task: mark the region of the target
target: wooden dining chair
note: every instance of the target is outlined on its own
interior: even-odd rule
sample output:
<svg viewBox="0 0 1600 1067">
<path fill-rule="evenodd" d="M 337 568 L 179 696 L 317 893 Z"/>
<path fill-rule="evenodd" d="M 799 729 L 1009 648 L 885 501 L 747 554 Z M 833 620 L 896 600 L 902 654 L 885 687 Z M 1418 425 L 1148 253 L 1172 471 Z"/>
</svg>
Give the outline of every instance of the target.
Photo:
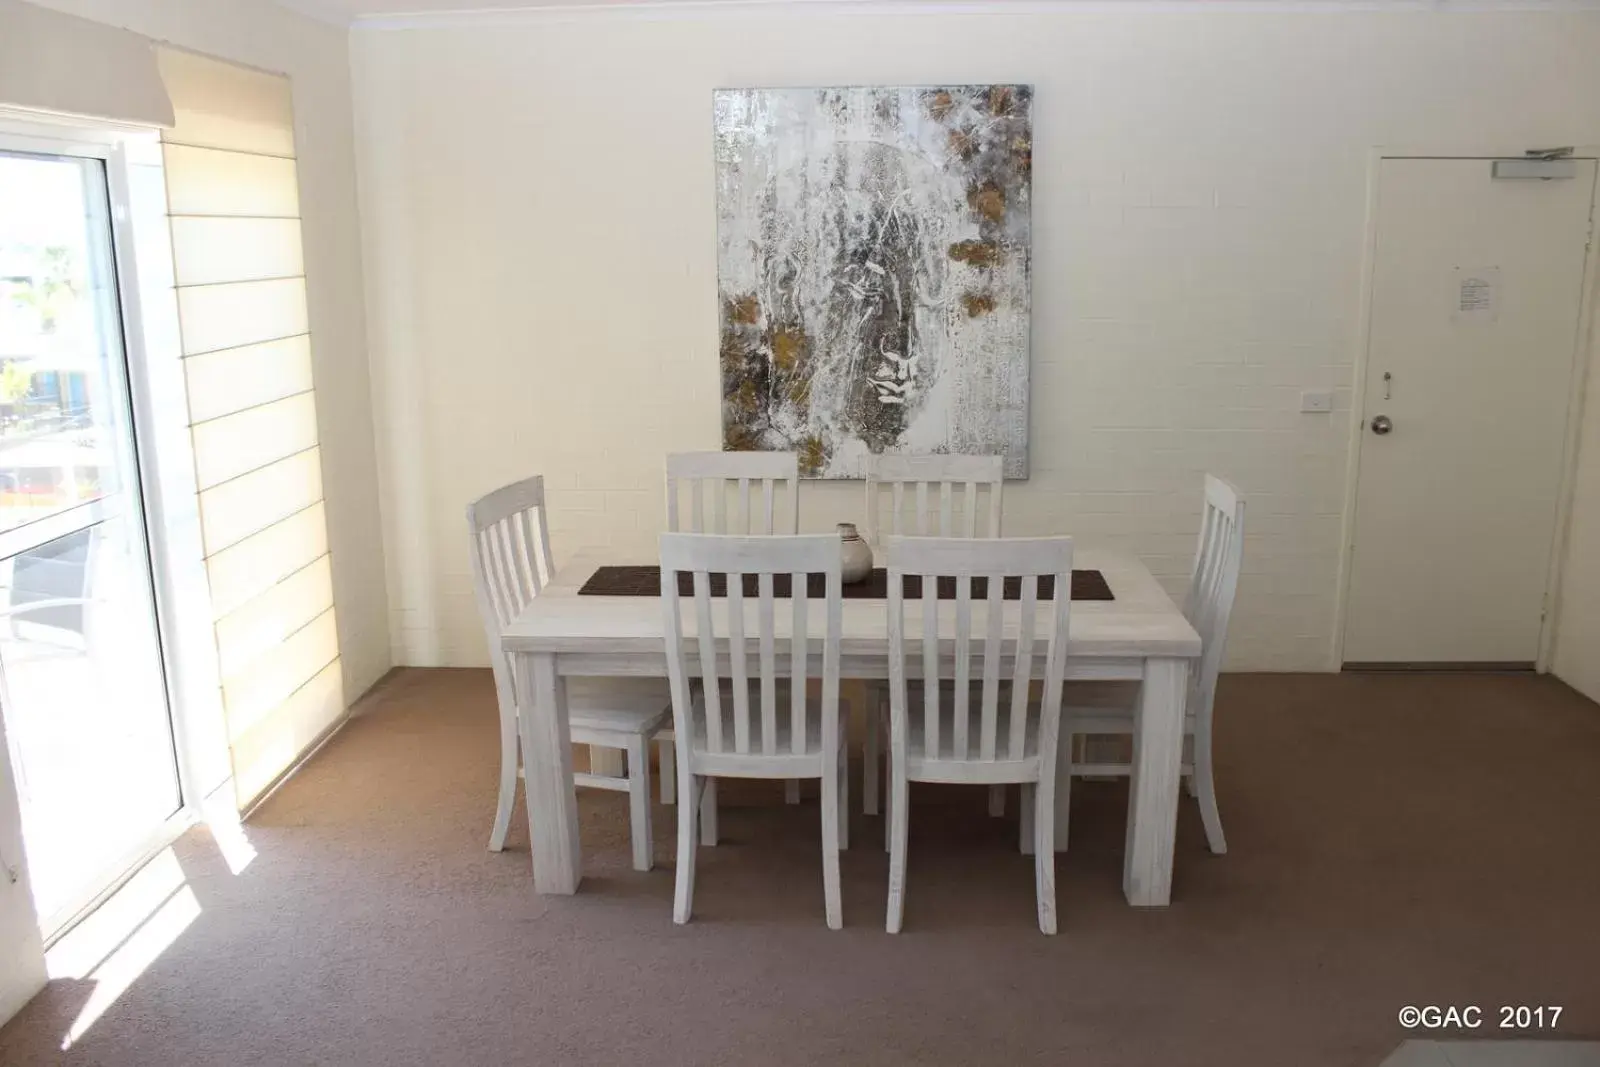
<svg viewBox="0 0 1600 1067">
<path fill-rule="evenodd" d="M 668 454 L 666 458 L 667 531 L 726 534 L 794 534 L 798 532 L 798 455 L 791 452 L 756 452 L 709 451 Z"/>
<path fill-rule="evenodd" d="M 759 537 L 663 533 L 660 540 L 665 647 L 671 691 L 680 787 L 678 852 L 673 921 L 686 924 L 692 911 L 697 846 L 696 797 L 718 778 L 820 779 L 825 915 L 830 929 L 843 925 L 838 851 L 848 845 L 848 780 L 844 733 L 840 728 L 841 542 L 833 535 Z M 700 681 L 691 685 L 693 670 L 686 640 L 679 574 L 693 575 L 693 636 Z M 820 696 L 808 698 L 806 681 L 820 651 Z M 807 587 L 809 575 L 823 575 L 822 598 L 813 597 Z M 714 814 L 698 824 L 713 844 L 717 831 Z M 780 684 L 778 670 L 780 650 L 788 659 L 789 677 Z M 814 610 L 821 613 L 821 640 L 812 640 Z M 777 604 L 786 592 L 789 603 L 780 614 Z M 725 596 L 712 596 L 714 584 L 722 585 Z"/>
<path fill-rule="evenodd" d="M 553 570 L 541 477 L 535 476 L 498 489 L 471 503 L 467 510 L 476 599 L 487 637 L 500 717 L 501 767 L 497 808 L 489 845 L 491 851 L 501 851 L 509 827 L 520 769 L 517 712 L 522 696 L 515 691 L 515 678 L 501 643 L 503 631 L 548 584 Z M 643 871 L 652 868 L 649 742 L 667 723 L 671 695 L 664 679 L 589 679 L 567 679 L 571 737 L 575 743 L 623 750 L 626 761 L 623 777 L 576 773 L 575 785 L 627 792 L 630 798 L 630 827 L 634 868 Z"/>
<path fill-rule="evenodd" d="M 867 537 L 876 544 L 880 535 L 913 535 L 951 537 L 1001 537 L 1003 482 L 1003 456 L 931 454 L 927 455 L 873 455 L 868 458 L 866 481 Z"/>
<path fill-rule="evenodd" d="M 667 531 L 724 534 L 798 534 L 798 455 L 792 452 L 732 451 L 669 453 L 666 458 Z M 662 801 L 669 804 L 674 802 L 674 780 L 665 760 L 670 737 L 663 737 Z M 800 782 L 790 781 L 785 784 L 785 800 L 792 805 L 800 802 Z M 714 819 L 715 787 L 707 791 L 707 805 Z"/>
<path fill-rule="evenodd" d="M 1003 486 L 1003 456 L 931 454 L 927 455 L 873 455 L 868 458 L 866 481 L 866 528 L 868 542 L 878 546 L 882 535 L 910 535 L 996 538 L 1001 536 Z M 878 712 L 867 716 L 863 758 L 863 813 L 877 815 L 880 794 L 881 726 L 887 707 L 887 689 L 880 684 L 868 684 L 869 708 Z M 1003 816 L 1005 787 L 999 785 L 989 792 L 990 814 Z"/>
<path fill-rule="evenodd" d="M 1197 666 L 1191 668 L 1185 707 L 1185 743 L 1191 754 L 1181 767 L 1190 794 L 1197 798 L 1209 848 L 1215 854 L 1226 853 L 1226 843 L 1215 794 L 1212 746 L 1215 691 L 1242 560 L 1244 503 L 1236 489 L 1224 480 L 1207 474 L 1203 518 L 1184 613 L 1202 639 L 1202 653 Z M 1076 736 L 1131 735 L 1136 725 L 1132 707 L 1072 706 L 1070 693 L 1064 713 L 1061 761 L 1071 767 L 1061 787 L 1069 790 L 1071 775 L 1105 777 L 1130 775 L 1129 764 L 1116 762 L 1071 762 Z M 1062 826 L 1059 831 L 1065 839 L 1069 827 Z"/>
<path fill-rule="evenodd" d="M 1056 933 L 1053 829 L 1057 742 L 1071 605 L 1072 539 L 984 539 L 887 537 L 890 735 L 887 847 L 891 854 L 886 929 L 893 934 L 901 929 L 905 898 L 910 781 L 1023 787 L 1024 824 L 1035 856 L 1038 922 L 1044 934 Z M 1043 696 L 1040 704 L 1029 701 L 1034 662 L 1043 654 Z M 941 610 L 935 587 L 942 579 L 955 585 L 954 611 Z M 909 686 L 908 668 L 915 663 L 923 683 L 918 693 Z M 1003 599 L 1008 578 L 1018 585 L 1018 600 Z M 974 600 L 981 610 L 981 626 L 974 621 Z M 1041 578 L 1052 583 L 1042 600 Z M 906 590 L 906 578 L 916 578 L 914 590 Z M 952 681 L 948 691 L 934 681 Z M 982 654 L 974 651 L 976 633 Z"/>
</svg>

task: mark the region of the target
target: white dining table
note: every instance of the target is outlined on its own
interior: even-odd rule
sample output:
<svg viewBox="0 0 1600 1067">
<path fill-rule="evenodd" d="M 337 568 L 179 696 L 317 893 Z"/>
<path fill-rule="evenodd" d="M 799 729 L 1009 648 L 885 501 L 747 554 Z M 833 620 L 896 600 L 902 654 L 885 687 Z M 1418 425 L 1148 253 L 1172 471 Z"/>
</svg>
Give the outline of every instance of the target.
<svg viewBox="0 0 1600 1067">
<path fill-rule="evenodd" d="M 598 566 L 631 562 L 586 549 L 558 568 L 547 586 L 503 632 L 503 646 L 515 672 L 535 889 L 544 894 L 574 894 L 581 880 L 581 856 L 565 678 L 598 676 L 665 677 L 664 622 L 660 597 L 578 595 Z M 1114 595 L 1111 601 L 1073 601 L 1066 677 L 1070 680 L 1140 680 L 1125 845 L 1123 889 L 1130 905 L 1165 906 L 1170 900 L 1186 694 L 1190 665 L 1201 652 L 1200 638 L 1143 563 L 1131 554 L 1084 547 L 1075 552 L 1074 568 L 1100 570 Z M 886 601 L 846 598 L 842 608 L 841 678 L 886 680 L 889 671 Z M 920 648 L 921 612 L 907 612 L 906 639 Z M 684 640 L 695 641 L 693 602 L 684 604 Z M 973 602 L 973 632 L 984 633 L 984 602 Z M 908 678 L 920 676 L 920 655 L 908 662 Z M 1040 634 L 1047 625 L 1047 603 L 1040 605 Z M 1057 790 L 1063 820 L 1068 789 Z M 788 675 L 787 656 L 780 655 L 777 670 Z M 821 634 L 815 636 L 815 658 L 820 662 Z M 781 633 L 777 648 L 788 649 L 787 633 Z M 953 618 L 953 600 L 939 606 Z M 1042 657 L 1034 657 L 1036 671 L 1043 671 Z M 1015 628 L 1004 636 L 1014 644 Z M 753 616 L 745 632 L 755 632 Z"/>
</svg>

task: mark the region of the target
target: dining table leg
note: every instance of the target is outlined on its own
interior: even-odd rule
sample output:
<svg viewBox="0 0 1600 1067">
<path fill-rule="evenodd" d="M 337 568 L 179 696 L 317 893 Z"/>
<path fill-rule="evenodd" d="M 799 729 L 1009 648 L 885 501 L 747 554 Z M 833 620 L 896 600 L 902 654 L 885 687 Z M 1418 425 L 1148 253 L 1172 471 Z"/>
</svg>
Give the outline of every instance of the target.
<svg viewBox="0 0 1600 1067">
<path fill-rule="evenodd" d="M 573 771 L 570 727 L 565 680 L 558 673 L 554 653 L 517 653 L 513 657 L 519 712 L 518 716 L 525 776 L 525 795 L 535 890 L 542 894 L 574 894 L 581 876 L 581 852 Z"/>
<path fill-rule="evenodd" d="M 1145 673 L 1136 714 L 1125 843 L 1124 894 L 1133 906 L 1166 906 L 1170 900 L 1183 737 L 1184 708 L 1189 665 L 1186 659 L 1151 657 L 1145 661 Z"/>
</svg>

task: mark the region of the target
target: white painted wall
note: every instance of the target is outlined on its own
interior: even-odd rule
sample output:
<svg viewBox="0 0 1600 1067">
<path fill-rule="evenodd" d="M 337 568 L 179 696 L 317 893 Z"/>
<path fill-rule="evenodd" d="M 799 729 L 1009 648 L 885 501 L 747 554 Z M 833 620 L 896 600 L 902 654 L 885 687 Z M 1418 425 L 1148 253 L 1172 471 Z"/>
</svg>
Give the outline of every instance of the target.
<svg viewBox="0 0 1600 1067">
<path fill-rule="evenodd" d="M 1600 346 L 1596 346 L 1588 373 L 1582 435 L 1559 600 L 1557 640 L 1553 668 L 1555 674 L 1592 699 L 1600 703 Z"/>
<path fill-rule="evenodd" d="M 1136 548 L 1172 589 L 1182 586 L 1191 557 L 1204 470 L 1233 479 L 1249 497 L 1248 548 L 1228 657 L 1234 669 L 1328 669 L 1331 659 L 1370 150 L 1379 145 L 1446 153 L 1600 142 L 1600 14 L 1236 13 L 806 14 L 750 10 L 497 16 L 423 29 L 359 29 L 351 35 L 394 660 L 414 664 L 485 662 L 468 576 L 462 509 L 471 496 L 533 471 L 545 473 L 557 554 L 587 542 L 647 557 L 663 521 L 661 455 L 720 444 L 710 97 L 714 86 L 1019 81 L 1036 85 L 1032 479 L 1006 488 L 1008 533 L 1061 531 Z M 860 517 L 860 483 L 805 485 L 804 524 L 813 530 Z M 1337 389 L 1334 415 L 1298 414 L 1300 389 Z"/>
</svg>

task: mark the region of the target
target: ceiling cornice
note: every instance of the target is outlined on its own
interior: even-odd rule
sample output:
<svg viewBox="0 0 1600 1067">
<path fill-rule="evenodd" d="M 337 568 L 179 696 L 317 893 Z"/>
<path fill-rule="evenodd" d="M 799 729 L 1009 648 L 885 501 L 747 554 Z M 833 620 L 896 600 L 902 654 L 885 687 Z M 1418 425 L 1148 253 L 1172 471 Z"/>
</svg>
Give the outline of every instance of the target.
<svg viewBox="0 0 1600 1067">
<path fill-rule="evenodd" d="M 731 16 L 792 15 L 806 12 L 831 15 L 1009 15 L 1069 12 L 1092 13 L 1168 13 L 1221 12 L 1290 13 L 1313 12 L 1600 12 L 1600 0 L 598 0 L 589 3 L 555 2 L 532 6 L 403 11 L 365 15 L 346 21 L 317 0 L 275 0 L 279 5 L 311 18 L 364 31 L 497 27 L 596 19 L 627 19 L 644 21 L 700 19 L 713 15 Z"/>
<path fill-rule="evenodd" d="M 352 26 L 351 20 L 340 13 L 330 10 L 327 4 L 318 0 L 271 0 L 276 6 L 318 22 L 343 28 Z"/>
</svg>

